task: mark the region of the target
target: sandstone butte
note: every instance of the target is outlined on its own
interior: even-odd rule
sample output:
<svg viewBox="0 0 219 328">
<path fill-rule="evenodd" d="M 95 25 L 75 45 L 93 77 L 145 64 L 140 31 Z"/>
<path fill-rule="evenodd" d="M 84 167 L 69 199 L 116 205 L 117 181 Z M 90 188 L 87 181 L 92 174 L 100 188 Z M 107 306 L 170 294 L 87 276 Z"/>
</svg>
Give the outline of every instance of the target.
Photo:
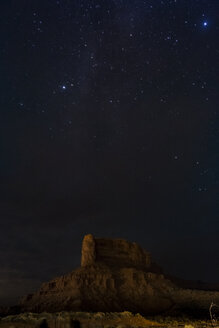
<svg viewBox="0 0 219 328">
<path fill-rule="evenodd" d="M 146 315 L 150 314 L 167 313 L 177 313 L 177 311 L 197 313 L 206 313 L 209 309 L 211 302 L 219 304 L 219 291 L 213 291 L 182 288 L 175 282 L 178 280 L 164 274 L 161 269 L 151 258 L 150 254 L 135 243 L 132 243 L 122 239 L 115 239 L 95 238 L 90 234 L 84 237 L 82 245 L 81 266 L 70 273 L 54 279 L 48 282 L 44 283 L 38 291 L 23 298 L 20 303 L 21 311 L 28 312 L 86 311 L 98 312 L 116 312 L 129 311 Z"/>
</svg>

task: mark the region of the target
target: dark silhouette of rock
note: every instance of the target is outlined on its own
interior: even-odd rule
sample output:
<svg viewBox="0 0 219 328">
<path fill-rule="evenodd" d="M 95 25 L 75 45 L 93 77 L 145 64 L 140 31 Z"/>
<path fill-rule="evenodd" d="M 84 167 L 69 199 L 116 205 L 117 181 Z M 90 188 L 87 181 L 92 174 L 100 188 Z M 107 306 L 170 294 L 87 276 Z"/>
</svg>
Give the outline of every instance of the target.
<svg viewBox="0 0 219 328">
<path fill-rule="evenodd" d="M 66 275 L 57 278 L 43 284 L 37 292 L 24 298 L 21 302 L 22 311 L 42 312 L 45 311 L 49 312 L 64 311 L 85 311 L 120 312 L 124 311 L 139 312 L 145 314 L 152 314 L 181 309 L 208 310 L 212 300 L 219 303 L 219 293 L 212 292 L 196 291 L 180 288 L 169 279 L 162 274 L 161 268 L 152 261 L 150 254 L 135 243 L 131 243 L 121 239 L 100 239 L 94 238 L 91 234 L 84 237 L 82 245 L 82 250 L 81 267 Z"/>
<path fill-rule="evenodd" d="M 165 277 L 170 280 L 177 286 L 184 289 L 200 290 L 207 291 L 219 291 L 219 284 L 215 283 L 208 283 L 198 280 L 188 280 L 177 277 L 167 274 L 165 274 Z"/>
</svg>

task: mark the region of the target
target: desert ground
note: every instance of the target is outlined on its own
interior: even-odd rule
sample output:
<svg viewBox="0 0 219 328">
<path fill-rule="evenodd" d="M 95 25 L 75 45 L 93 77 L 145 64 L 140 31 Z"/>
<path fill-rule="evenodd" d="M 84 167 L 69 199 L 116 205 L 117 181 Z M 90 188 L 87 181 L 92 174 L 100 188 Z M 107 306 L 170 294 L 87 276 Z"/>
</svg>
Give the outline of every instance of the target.
<svg viewBox="0 0 219 328">
<path fill-rule="evenodd" d="M 95 313 L 81 312 L 61 312 L 57 313 L 43 313 L 39 314 L 33 313 L 25 313 L 17 315 L 0 318 L 0 327 L 3 328 L 148 328 L 155 327 L 172 328 L 182 327 L 185 328 L 198 328 L 211 327 L 218 328 L 217 321 L 213 322 L 209 319 L 202 320 L 192 319 L 188 317 L 166 317 L 162 316 L 150 317 L 144 317 L 139 314 L 133 314 L 129 312 L 117 313 L 105 313 L 99 312 Z"/>
</svg>

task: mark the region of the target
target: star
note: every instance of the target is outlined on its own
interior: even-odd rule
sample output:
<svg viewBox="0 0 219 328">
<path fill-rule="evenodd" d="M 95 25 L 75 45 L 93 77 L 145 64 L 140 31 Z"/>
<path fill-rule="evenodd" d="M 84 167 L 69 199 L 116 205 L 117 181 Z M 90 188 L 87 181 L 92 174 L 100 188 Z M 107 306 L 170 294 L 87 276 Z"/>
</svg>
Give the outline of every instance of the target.
<svg viewBox="0 0 219 328">
<path fill-rule="evenodd" d="M 208 26 L 208 22 L 206 21 L 204 21 L 203 24 L 204 27 L 207 27 Z"/>
</svg>

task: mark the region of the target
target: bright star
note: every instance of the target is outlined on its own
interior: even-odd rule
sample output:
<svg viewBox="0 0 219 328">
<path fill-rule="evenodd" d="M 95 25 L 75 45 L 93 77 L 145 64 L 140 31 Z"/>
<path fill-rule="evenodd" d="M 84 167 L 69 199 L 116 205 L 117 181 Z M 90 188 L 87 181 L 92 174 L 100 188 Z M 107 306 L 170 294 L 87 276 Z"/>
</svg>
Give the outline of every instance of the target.
<svg viewBox="0 0 219 328">
<path fill-rule="evenodd" d="M 66 86 L 64 84 L 62 87 L 63 90 L 66 90 Z"/>
<path fill-rule="evenodd" d="M 203 24 L 204 27 L 207 27 L 208 26 L 208 22 L 206 21 L 204 21 Z"/>
</svg>

